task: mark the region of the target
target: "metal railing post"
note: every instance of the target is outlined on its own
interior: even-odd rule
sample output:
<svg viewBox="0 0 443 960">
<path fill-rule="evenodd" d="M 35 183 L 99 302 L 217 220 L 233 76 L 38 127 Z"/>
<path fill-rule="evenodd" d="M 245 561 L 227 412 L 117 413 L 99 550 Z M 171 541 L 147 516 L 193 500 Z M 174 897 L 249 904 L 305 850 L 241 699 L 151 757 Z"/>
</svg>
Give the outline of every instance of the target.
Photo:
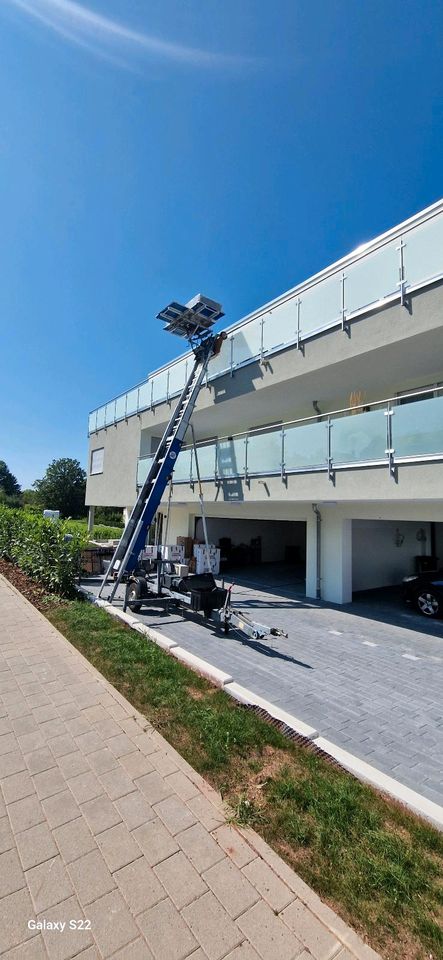
<svg viewBox="0 0 443 960">
<path fill-rule="evenodd" d="M 406 282 L 405 277 L 404 254 L 403 252 L 406 245 L 404 242 L 402 237 L 400 237 L 400 245 L 396 247 L 396 251 L 399 252 L 399 280 L 397 285 L 400 291 L 400 304 L 403 306 L 405 303 L 405 288 Z"/>
<path fill-rule="evenodd" d="M 285 431 L 283 427 L 281 430 L 281 479 L 284 484 L 285 481 L 286 474 L 285 469 Z"/>
<path fill-rule="evenodd" d="M 385 411 L 386 423 L 386 453 L 388 457 L 388 465 L 390 476 L 395 478 L 395 462 L 394 460 L 395 450 L 393 446 L 393 439 L 392 418 L 394 413 L 389 404 L 387 410 Z"/>
</svg>

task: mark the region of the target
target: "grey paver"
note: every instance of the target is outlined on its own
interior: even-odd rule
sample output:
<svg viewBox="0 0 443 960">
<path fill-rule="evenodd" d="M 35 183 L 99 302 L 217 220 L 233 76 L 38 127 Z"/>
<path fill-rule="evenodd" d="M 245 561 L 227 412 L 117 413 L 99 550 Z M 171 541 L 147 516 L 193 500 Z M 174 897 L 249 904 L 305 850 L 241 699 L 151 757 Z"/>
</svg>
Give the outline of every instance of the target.
<svg viewBox="0 0 443 960">
<path fill-rule="evenodd" d="M 26 880 L 34 905 L 35 912 L 39 913 L 69 898 L 73 893 L 73 888 L 60 856 L 41 863 L 26 872 Z"/>
<path fill-rule="evenodd" d="M 64 861 L 68 864 L 92 850 L 98 849 L 93 835 L 89 827 L 83 817 L 69 822 L 53 830 L 53 835 Z"/>
<path fill-rule="evenodd" d="M 80 804 L 86 801 L 96 798 L 104 793 L 103 786 L 92 771 L 88 771 L 70 779 L 69 783 L 69 787 L 73 794 L 76 801 Z"/>
<path fill-rule="evenodd" d="M 155 819 L 156 815 L 151 806 L 139 791 L 136 790 L 131 793 L 123 796 L 115 801 L 115 805 L 119 812 L 122 818 L 127 824 L 129 829 L 133 830 L 150 820 Z"/>
<path fill-rule="evenodd" d="M 35 794 L 10 803 L 7 808 L 13 832 L 16 833 L 23 831 L 40 823 L 45 820 L 45 815 L 41 804 Z"/>
<path fill-rule="evenodd" d="M 197 822 L 197 818 L 185 803 L 175 796 L 171 796 L 157 804 L 154 807 L 155 812 L 162 820 L 170 832 L 174 835 L 191 826 Z"/>
<path fill-rule="evenodd" d="M 282 921 L 262 899 L 248 911 L 238 918 L 237 922 L 244 934 L 248 938 L 263 960 L 295 960 L 302 951 L 302 944 Z"/>
<path fill-rule="evenodd" d="M 12 849 L 0 854 L 0 898 L 4 897 L 21 889 L 26 886 L 26 882 L 21 863 L 15 849 Z"/>
<path fill-rule="evenodd" d="M 222 906 L 212 892 L 208 892 L 183 909 L 182 913 L 199 943 L 210 960 L 220 960 L 231 950 L 240 944 L 243 938 L 243 933 L 231 919 L 228 913 Z"/>
<path fill-rule="evenodd" d="M 4 779 L 1 787 L 6 805 L 16 800 L 22 799 L 35 793 L 35 787 L 28 771 L 22 771 Z"/>
<path fill-rule="evenodd" d="M 30 939 L 36 935 L 36 931 L 29 930 L 27 924 L 28 919 L 34 917 L 34 912 L 31 898 L 27 889 L 23 889 L 4 897 L 0 901 L 0 915 L 1 945 L 2 950 L 6 951 Z"/>
<path fill-rule="evenodd" d="M 284 910 L 281 915 L 284 921 L 308 949 L 316 960 L 331 960 L 336 954 L 340 945 L 336 937 L 316 918 L 298 898 Z"/>
<path fill-rule="evenodd" d="M 207 870 L 203 876 L 205 881 L 232 918 L 236 918 L 252 906 L 261 898 L 257 890 L 249 881 L 235 864 L 230 859 L 226 858 Z"/>
<path fill-rule="evenodd" d="M 171 856 L 179 850 L 178 844 L 159 819 L 157 818 L 145 823 L 133 831 L 134 836 L 142 850 L 149 864 L 153 866 Z"/>
<path fill-rule="evenodd" d="M 225 854 L 212 837 L 200 824 L 196 824 L 183 832 L 177 835 L 177 840 L 186 855 L 197 870 L 201 873 L 208 869 L 220 860 L 224 858 Z"/>
<path fill-rule="evenodd" d="M 99 797 L 83 803 L 81 809 L 93 833 L 98 834 L 120 822 L 121 818 L 115 806 L 107 796 L 103 795 Z"/>
<path fill-rule="evenodd" d="M 33 784 L 37 793 L 38 798 L 41 800 L 45 799 L 65 790 L 66 786 L 65 780 L 58 768 L 54 767 L 34 775 L 33 780 Z"/>
<path fill-rule="evenodd" d="M 111 872 L 115 871 L 137 859 L 142 855 L 141 849 L 133 837 L 124 823 L 120 823 L 97 835 L 97 842 L 99 846 Z"/>
<path fill-rule="evenodd" d="M 62 933 L 56 930 L 43 930 L 42 934 L 50 960 L 69 960 L 94 943 L 89 929 L 70 929 L 70 920 L 87 920 L 75 896 L 71 897 L 48 910 L 45 910 L 43 920 L 55 922 L 65 922 L 66 926 Z"/>
<path fill-rule="evenodd" d="M 153 772 L 136 779 L 135 783 L 144 795 L 150 804 L 154 805 L 170 796 L 172 792 L 171 788 L 165 783 L 164 778 L 159 775 L 155 769 Z"/>
<path fill-rule="evenodd" d="M 216 829 L 213 833 L 213 835 L 222 848 L 229 856 L 236 865 L 241 868 L 256 858 L 256 854 L 233 827 L 227 824 L 224 824 Z"/>
<path fill-rule="evenodd" d="M 167 893 L 179 910 L 207 892 L 208 886 L 182 851 L 180 851 L 161 862 L 154 868 L 154 872 L 161 882 Z"/>
<path fill-rule="evenodd" d="M 121 894 L 117 891 L 113 891 L 89 905 L 88 912 L 97 945 L 103 956 L 108 957 L 137 938 L 139 931 Z"/>
<path fill-rule="evenodd" d="M 260 858 L 258 858 L 243 868 L 243 873 L 254 886 L 263 898 L 268 902 L 272 909 L 278 912 L 282 911 L 291 901 L 295 899 L 295 896 L 266 863 Z"/>
<path fill-rule="evenodd" d="M 121 766 L 100 774 L 100 781 L 107 794 L 113 801 L 134 791 L 134 785 L 133 780 L 129 777 Z"/>
<path fill-rule="evenodd" d="M 112 891 L 116 886 L 109 869 L 102 855 L 99 850 L 94 849 L 67 865 L 68 872 L 80 902 L 84 906 Z"/>
<path fill-rule="evenodd" d="M 70 790 L 64 790 L 42 801 L 42 806 L 47 820 L 52 829 L 72 820 L 77 819 L 80 815 L 80 810 Z"/>
<path fill-rule="evenodd" d="M 23 832 L 16 835 L 15 839 L 22 864 L 24 869 L 26 870 L 57 855 L 58 851 L 53 839 L 52 834 L 46 822 L 43 822 Z"/>
<path fill-rule="evenodd" d="M 156 960 L 184 960 L 197 948 L 198 944 L 189 928 L 170 900 L 163 900 L 139 916 L 138 921 L 140 927 Z"/>
<path fill-rule="evenodd" d="M 144 856 L 125 866 L 114 873 L 113 877 L 134 916 L 146 910 L 166 897 L 166 891 L 157 878 L 156 874 L 147 862 Z"/>
</svg>

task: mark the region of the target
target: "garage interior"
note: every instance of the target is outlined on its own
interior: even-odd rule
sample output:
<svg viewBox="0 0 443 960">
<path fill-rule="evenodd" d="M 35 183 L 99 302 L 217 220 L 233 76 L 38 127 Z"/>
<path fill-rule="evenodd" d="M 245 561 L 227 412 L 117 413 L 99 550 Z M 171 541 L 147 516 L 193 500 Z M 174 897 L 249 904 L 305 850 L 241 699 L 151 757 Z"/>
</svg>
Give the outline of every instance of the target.
<svg viewBox="0 0 443 960">
<path fill-rule="evenodd" d="M 443 565 L 443 523 L 425 521 L 421 522 L 407 520 L 355 519 L 352 522 L 352 578 L 353 596 L 385 588 L 399 588 L 404 577 L 435 569 Z"/>
<path fill-rule="evenodd" d="M 208 541 L 221 548 L 221 574 L 238 574 L 245 583 L 247 578 L 251 583 L 256 579 L 261 585 L 297 587 L 304 593 L 306 574 L 306 522 L 235 518 L 207 517 Z M 194 538 L 203 541 L 204 537 L 202 518 L 196 516 Z"/>
</svg>

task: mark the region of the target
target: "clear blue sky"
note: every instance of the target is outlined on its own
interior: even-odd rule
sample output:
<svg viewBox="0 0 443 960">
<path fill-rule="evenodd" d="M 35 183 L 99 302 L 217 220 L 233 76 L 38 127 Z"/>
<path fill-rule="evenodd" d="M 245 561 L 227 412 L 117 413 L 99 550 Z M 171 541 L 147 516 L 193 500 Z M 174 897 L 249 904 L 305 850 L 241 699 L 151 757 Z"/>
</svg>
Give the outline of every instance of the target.
<svg viewBox="0 0 443 960">
<path fill-rule="evenodd" d="M 180 351 L 180 344 L 162 333 L 154 314 L 172 298 L 187 299 L 200 290 L 223 302 L 229 323 L 442 196 L 443 9 L 439 0 L 271 0 L 87 0 L 79 5 L 62 0 L 2 0 L 0 7 L 0 455 L 25 487 L 41 476 L 52 457 L 73 456 L 86 465 L 88 411 L 137 382 Z"/>
</svg>

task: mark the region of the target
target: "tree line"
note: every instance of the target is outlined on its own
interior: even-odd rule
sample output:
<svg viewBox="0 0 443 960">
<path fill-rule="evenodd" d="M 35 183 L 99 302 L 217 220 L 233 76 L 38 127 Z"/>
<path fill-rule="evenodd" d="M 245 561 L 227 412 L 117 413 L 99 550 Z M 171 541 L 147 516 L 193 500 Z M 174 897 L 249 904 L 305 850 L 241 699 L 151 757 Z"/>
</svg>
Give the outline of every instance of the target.
<svg viewBox="0 0 443 960">
<path fill-rule="evenodd" d="M 86 483 L 86 473 L 78 460 L 70 458 L 59 458 L 51 461 L 46 470 L 44 476 L 33 483 L 31 488 L 22 490 L 17 479 L 10 470 L 5 461 L 0 460 L 0 504 L 16 508 L 22 507 L 33 512 L 40 512 L 44 509 L 60 510 L 61 517 L 79 519 L 86 517 L 87 509 L 85 505 Z M 103 507 L 96 511 L 96 522 L 112 523 L 121 521 L 121 510 L 110 507 Z"/>
</svg>

